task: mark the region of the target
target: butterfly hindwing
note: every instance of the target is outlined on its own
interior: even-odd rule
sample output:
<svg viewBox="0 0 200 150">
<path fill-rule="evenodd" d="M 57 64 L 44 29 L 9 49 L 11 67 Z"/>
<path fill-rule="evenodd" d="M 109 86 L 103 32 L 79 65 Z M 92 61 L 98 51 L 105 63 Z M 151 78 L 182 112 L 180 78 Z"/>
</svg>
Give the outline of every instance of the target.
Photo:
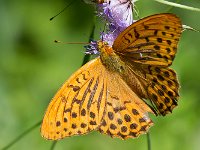
<svg viewBox="0 0 200 150">
<path fill-rule="evenodd" d="M 60 139 L 69 136 L 81 134 L 85 134 L 90 131 L 95 130 L 99 125 L 101 123 L 105 108 L 106 86 L 104 82 L 104 73 L 105 69 L 101 63 L 99 58 L 98 58 L 91 61 L 85 65 L 69 78 L 59 90 L 54 97 L 50 103 L 45 114 L 41 128 L 41 133 L 44 138 L 55 140 Z"/>
<path fill-rule="evenodd" d="M 169 68 L 163 68 L 155 67 L 151 67 L 150 69 L 149 67 L 149 72 L 147 75 L 147 79 L 148 79 L 150 84 L 147 88 L 147 90 L 149 98 L 156 106 L 159 114 L 165 115 L 168 113 L 172 112 L 173 108 L 177 106 L 177 101 L 179 97 L 179 85 L 177 77 L 175 71 Z"/>
<path fill-rule="evenodd" d="M 133 138 L 138 136 L 143 133 L 146 133 L 151 125 L 153 124 L 151 120 L 148 116 L 148 112 L 149 112 L 153 113 L 149 107 L 135 94 L 117 73 L 111 73 L 107 74 L 107 94 L 106 109 L 101 126 L 99 128 L 100 132 L 106 134 L 110 135 L 112 137 L 117 137 L 122 139 Z"/>
<path fill-rule="evenodd" d="M 146 65 L 167 66 L 171 65 L 174 58 L 177 50 L 177 46 L 182 30 L 182 25 L 180 19 L 173 14 L 156 14 L 158 15 L 153 15 L 140 20 L 134 23 L 127 28 L 122 32 L 120 34 L 116 39 L 113 44 L 113 48 L 117 54 L 121 57 L 125 57 L 125 59 L 140 64 Z"/>
</svg>

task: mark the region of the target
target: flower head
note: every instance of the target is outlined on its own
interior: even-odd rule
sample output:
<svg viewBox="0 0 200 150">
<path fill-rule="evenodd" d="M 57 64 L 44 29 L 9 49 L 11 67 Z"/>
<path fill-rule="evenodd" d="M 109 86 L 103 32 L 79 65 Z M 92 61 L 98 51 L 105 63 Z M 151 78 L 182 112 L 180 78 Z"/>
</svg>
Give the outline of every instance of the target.
<svg viewBox="0 0 200 150">
<path fill-rule="evenodd" d="M 87 49 L 86 50 L 85 54 L 99 54 L 98 48 L 97 41 L 91 41 L 89 45 L 83 46 Z"/>
<path fill-rule="evenodd" d="M 108 22 L 113 24 L 117 27 L 124 29 L 133 23 L 133 16 L 132 12 L 133 2 L 132 4 L 131 0 L 110 0 L 110 2 L 101 4 L 100 3 L 99 7 L 103 7 L 102 8 L 104 16 Z"/>
<path fill-rule="evenodd" d="M 102 16 L 108 23 L 108 28 L 106 32 L 101 33 L 101 38 L 107 42 L 108 42 L 109 45 L 112 46 L 114 41 L 116 38 L 122 31 L 133 23 L 133 11 L 132 13 L 133 2 L 130 0 L 110 0 L 109 2 L 101 4 L 98 5 L 99 15 L 100 16 Z"/>
<path fill-rule="evenodd" d="M 101 4 L 97 4 L 98 12 L 98 16 L 99 16 L 106 20 L 108 23 L 107 27 L 105 31 L 100 33 L 101 37 L 102 40 L 107 42 L 109 46 L 112 46 L 114 41 L 121 32 L 133 23 L 133 11 L 132 13 L 133 7 L 133 0 L 106 0 L 105 2 Z M 97 48 L 97 42 L 93 41 L 92 41 L 90 45 L 86 46 L 86 54 L 97 54 L 99 53 Z"/>
</svg>

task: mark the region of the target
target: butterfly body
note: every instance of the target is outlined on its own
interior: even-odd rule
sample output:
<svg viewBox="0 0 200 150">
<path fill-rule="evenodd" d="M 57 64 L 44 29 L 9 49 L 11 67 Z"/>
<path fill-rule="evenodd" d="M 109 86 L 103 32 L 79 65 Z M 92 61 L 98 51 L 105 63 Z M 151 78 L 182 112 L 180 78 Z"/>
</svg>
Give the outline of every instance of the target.
<svg viewBox="0 0 200 150">
<path fill-rule="evenodd" d="M 102 62 L 109 71 L 114 71 L 119 73 L 123 73 L 124 72 L 125 64 L 120 58 L 118 55 L 116 55 L 112 48 L 113 47 L 110 47 L 107 43 L 100 41 L 98 43 L 98 49 L 100 53 L 100 58 Z"/>
<path fill-rule="evenodd" d="M 45 114 L 41 128 L 41 133 L 43 137 L 47 139 L 56 140 L 75 135 L 80 135 L 88 133 L 94 130 L 99 131 L 112 137 L 117 137 L 123 139 L 134 138 L 146 132 L 153 124 L 148 115 L 150 113 L 163 116 L 171 112 L 176 107 L 179 96 L 179 83 L 175 71 L 168 67 L 171 65 L 177 50 L 177 46 L 182 30 L 182 25 L 180 20 L 175 14 L 158 14 L 147 17 L 136 22 L 127 28 L 116 38 L 112 47 L 103 41 L 98 41 L 98 50 L 101 55 L 83 66 L 68 79 L 58 91 L 50 103 Z M 147 101 L 151 102 L 151 105 L 147 104 Z"/>
<path fill-rule="evenodd" d="M 139 72 L 138 72 L 135 74 L 128 68 L 124 61 L 122 61 L 120 57 L 116 53 L 116 51 L 105 42 L 101 41 L 99 41 L 98 44 L 98 50 L 100 53 L 100 57 L 102 64 L 106 67 L 108 71 L 112 71 L 118 73 L 121 77 L 130 87 L 134 92 L 138 93 L 139 96 L 143 98 L 147 97 L 145 91 L 143 83 L 144 77 L 143 78 L 139 83 L 136 74 L 141 76 L 145 76 Z M 135 65 L 131 67 L 133 68 L 132 69 L 136 71 L 140 69 Z M 135 55 L 137 55 L 136 53 Z"/>
</svg>

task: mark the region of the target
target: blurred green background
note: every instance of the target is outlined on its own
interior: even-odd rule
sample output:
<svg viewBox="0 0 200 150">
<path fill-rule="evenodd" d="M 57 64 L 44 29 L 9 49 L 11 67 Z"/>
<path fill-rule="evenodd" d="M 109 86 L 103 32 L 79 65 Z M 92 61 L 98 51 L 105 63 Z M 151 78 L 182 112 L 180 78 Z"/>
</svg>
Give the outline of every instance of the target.
<svg viewBox="0 0 200 150">
<path fill-rule="evenodd" d="M 23 0 L 18 1 L 14 0 L 1 0 L 0 3 L 0 119 L 0 149 L 5 146 L 23 132 L 42 119 L 47 106 L 50 100 L 61 85 L 71 74 L 81 66 L 84 55 L 84 50 L 83 45 L 78 45 L 56 44 L 52 41 L 57 40 L 72 42 L 87 42 L 94 22 L 98 28 L 95 31 L 95 38 L 98 39 L 101 29 L 99 24 L 100 20 L 94 18 L 94 8 L 90 5 L 85 4 L 81 0 L 77 0 L 64 12 L 50 23 L 49 18 L 53 16 L 64 7 L 69 1 L 60 0 L 56 1 Z M 189 31 L 183 33 L 180 43 L 177 56 L 173 64 L 173 68 L 177 71 L 181 85 L 181 89 L 179 105 L 171 114 L 165 117 L 152 117 L 155 124 L 150 130 L 152 146 L 152 150 L 176 150 L 181 148 L 183 150 L 200 150 L 200 98 L 199 94 L 200 90 L 200 33 Z M 124 141 L 117 139 L 113 139 L 94 131 L 93 133 L 83 136 L 67 138 L 58 142 L 54 150 L 60 150 L 64 149 L 69 150 L 131 150 L 135 149 L 140 150 L 147 150 L 146 134 L 136 139 L 131 139 Z M 43 139 L 40 135 L 40 129 L 39 126 L 10 148 L 10 150 L 37 149 L 42 150 L 46 150 L 50 149 L 52 142 Z M 151 1 L 138 1 L 136 5 L 141 18 L 156 13 L 168 12 L 170 6 L 164 5 Z M 200 12 L 195 12 L 178 8 L 171 8 L 170 12 L 175 13 L 182 19 L 183 23 L 196 29 L 200 30 Z M 183 4 L 200 8 L 200 0 L 180 1 Z"/>
</svg>

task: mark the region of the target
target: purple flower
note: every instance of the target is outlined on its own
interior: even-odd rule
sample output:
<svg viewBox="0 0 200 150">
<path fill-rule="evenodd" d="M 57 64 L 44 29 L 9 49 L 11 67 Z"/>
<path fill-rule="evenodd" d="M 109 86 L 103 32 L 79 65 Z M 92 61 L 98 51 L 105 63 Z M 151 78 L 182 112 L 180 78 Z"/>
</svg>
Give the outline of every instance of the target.
<svg viewBox="0 0 200 150">
<path fill-rule="evenodd" d="M 86 47 L 86 51 L 85 54 L 99 54 L 99 51 L 97 50 L 98 48 L 97 41 L 91 41 L 89 45 L 84 46 L 85 49 Z"/>
<path fill-rule="evenodd" d="M 108 21 L 108 28 L 106 32 L 101 33 L 101 39 L 102 39 L 107 42 L 108 42 L 109 45 L 112 46 L 114 41 L 116 38 L 122 31 L 133 23 L 133 11 L 132 13 L 133 7 L 133 2 L 130 0 L 110 0 L 109 2 L 101 4 L 98 5 L 99 15 L 104 17 L 103 18 L 107 21 Z"/>
<path fill-rule="evenodd" d="M 101 11 L 101 9 L 103 10 L 103 14 L 107 21 L 112 24 L 119 28 L 120 30 L 124 30 L 127 27 L 133 23 L 133 16 L 132 12 L 133 8 L 133 2 L 130 1 L 132 0 L 111 0 L 107 3 L 104 3 L 99 5 Z"/>
<path fill-rule="evenodd" d="M 108 43 L 109 46 L 112 46 L 114 41 L 116 38 L 122 31 L 133 23 L 133 11 L 132 13 L 133 7 L 133 0 L 106 0 L 108 1 L 102 4 L 97 4 L 98 12 L 98 16 L 99 16 L 106 20 L 108 23 L 106 30 L 105 32 L 100 33 L 101 37 L 102 40 Z M 92 49 L 91 50 L 88 46 L 86 53 L 87 55 L 88 53 L 92 54 L 96 53 L 97 49 L 94 49 L 98 47 L 96 46 L 98 45 L 94 46 L 94 42 L 93 40 L 91 44 Z M 90 52 L 93 51 L 95 52 Z"/>
</svg>

